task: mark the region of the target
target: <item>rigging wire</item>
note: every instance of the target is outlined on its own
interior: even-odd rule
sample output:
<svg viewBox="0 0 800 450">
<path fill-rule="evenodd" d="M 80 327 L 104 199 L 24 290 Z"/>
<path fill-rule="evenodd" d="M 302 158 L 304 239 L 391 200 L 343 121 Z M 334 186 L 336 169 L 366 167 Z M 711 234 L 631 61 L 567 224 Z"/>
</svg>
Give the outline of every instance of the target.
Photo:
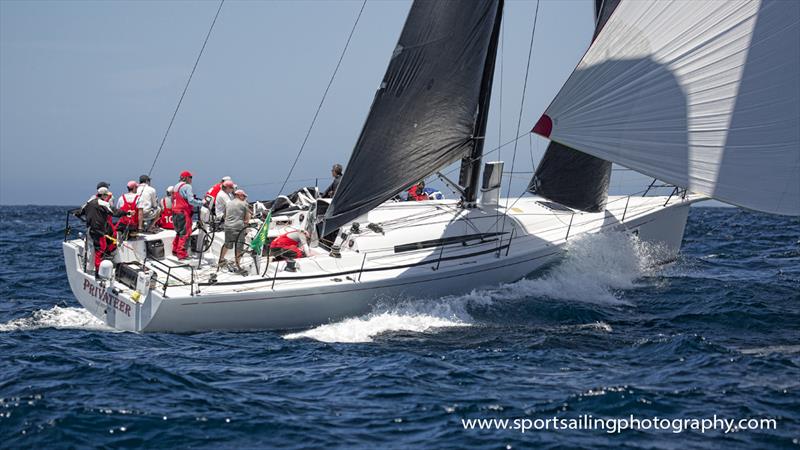
<svg viewBox="0 0 800 450">
<path fill-rule="evenodd" d="M 485 157 L 486 156 L 498 151 L 502 148 L 513 143 L 517 140 L 523 137 L 527 132 L 522 135 L 518 136 L 487 152 L 483 152 L 480 158 L 470 158 L 466 160 L 468 164 L 469 163 L 476 161 Z M 456 166 L 445 172 L 442 172 L 443 175 L 449 175 L 460 169 L 460 166 Z M 499 160 L 499 154 L 498 157 Z"/>
<path fill-rule="evenodd" d="M 515 135 L 519 136 L 520 132 L 521 122 L 524 108 L 524 104 L 530 70 L 532 55 L 532 51 L 534 43 L 535 32 L 538 15 L 540 0 L 537 0 L 533 23 L 528 56 L 522 94 L 521 97 L 520 106 L 516 131 Z M 508 197 L 510 196 L 511 186 L 511 179 L 509 179 L 506 201 L 506 206 L 503 217 L 503 222 L 501 232 L 504 232 L 508 209 Z M 519 137 L 514 142 L 514 146 L 512 155 L 511 172 L 514 173 L 514 168 Z"/>
<path fill-rule="evenodd" d="M 341 54 L 322 97 L 298 152 L 289 171 L 286 176 L 277 195 L 281 195 L 302 153 L 311 133 L 322 107 L 330 88 L 341 65 L 343 59 L 364 9 L 367 0 L 364 0 L 359 11 Z"/>
<path fill-rule="evenodd" d="M 532 140 L 533 136 L 533 133 L 528 133 L 529 141 L 529 149 L 531 161 L 531 165 L 533 173 L 535 173 L 536 167 L 533 151 L 533 144 Z M 537 149 L 538 151 L 539 144 L 538 139 L 537 142 Z"/>
<path fill-rule="evenodd" d="M 198 55 L 193 66 L 173 114 L 160 144 L 156 155 L 148 172 L 148 176 L 150 176 L 163 149 L 165 143 L 187 91 L 197 67 L 211 34 L 225 0 L 221 0 L 215 15 L 210 26 Z"/>
</svg>

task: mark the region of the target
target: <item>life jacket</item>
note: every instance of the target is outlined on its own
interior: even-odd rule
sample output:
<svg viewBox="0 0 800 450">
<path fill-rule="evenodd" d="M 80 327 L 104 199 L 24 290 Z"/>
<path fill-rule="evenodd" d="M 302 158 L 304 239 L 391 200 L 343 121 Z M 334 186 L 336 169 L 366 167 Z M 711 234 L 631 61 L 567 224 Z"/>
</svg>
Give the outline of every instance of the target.
<svg viewBox="0 0 800 450">
<path fill-rule="evenodd" d="M 182 214 L 187 213 L 191 215 L 193 210 L 192 206 L 188 202 L 180 193 L 180 189 L 187 183 L 182 182 L 175 186 L 173 193 L 173 213 Z"/>
<path fill-rule="evenodd" d="M 222 187 L 222 181 L 212 186 L 206 193 L 206 199 L 208 202 L 209 208 L 213 213 L 216 202 L 217 197 Z"/>
<path fill-rule="evenodd" d="M 300 242 L 289 237 L 289 233 L 285 233 L 274 239 L 270 244 L 270 248 L 290 248 L 299 246 Z"/>
<path fill-rule="evenodd" d="M 118 225 L 134 225 L 138 226 L 139 220 L 139 214 L 137 206 L 137 203 L 140 196 L 136 194 L 133 201 L 129 202 L 126 195 L 122 195 L 123 204 L 120 210 L 126 212 L 132 211 L 134 215 L 128 216 L 124 216 L 119 219 Z"/>
<path fill-rule="evenodd" d="M 163 198 L 161 201 L 162 210 L 158 225 L 164 229 L 174 229 L 173 218 L 173 211 L 171 207 L 168 208 L 167 205 L 166 198 Z"/>
<path fill-rule="evenodd" d="M 408 201 L 421 201 L 428 200 L 428 196 L 424 192 L 420 192 L 417 185 L 413 185 L 408 191 Z"/>
</svg>

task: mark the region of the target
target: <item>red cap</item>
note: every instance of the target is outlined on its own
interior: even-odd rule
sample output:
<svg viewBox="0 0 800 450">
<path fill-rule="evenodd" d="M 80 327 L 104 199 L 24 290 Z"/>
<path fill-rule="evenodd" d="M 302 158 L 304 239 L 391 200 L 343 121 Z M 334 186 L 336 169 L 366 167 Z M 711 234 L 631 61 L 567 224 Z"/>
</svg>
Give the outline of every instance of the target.
<svg viewBox="0 0 800 450">
<path fill-rule="evenodd" d="M 180 177 L 183 178 L 189 177 L 193 177 L 192 173 L 188 171 L 183 171 L 182 173 L 181 171 Z"/>
</svg>

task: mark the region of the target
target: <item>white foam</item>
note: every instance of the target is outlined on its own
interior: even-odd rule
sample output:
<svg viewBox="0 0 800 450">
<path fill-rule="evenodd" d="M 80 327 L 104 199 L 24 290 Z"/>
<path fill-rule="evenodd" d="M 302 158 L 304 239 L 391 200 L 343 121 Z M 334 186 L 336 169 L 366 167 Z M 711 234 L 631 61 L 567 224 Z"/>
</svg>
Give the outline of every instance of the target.
<svg viewBox="0 0 800 450">
<path fill-rule="evenodd" d="M 613 329 L 607 322 L 598 321 L 597 322 L 585 324 L 581 324 L 573 327 L 576 329 L 581 330 L 589 330 L 601 332 L 609 333 L 613 332 Z"/>
<path fill-rule="evenodd" d="M 469 295 L 448 297 L 436 300 L 424 299 L 393 302 L 389 300 L 378 303 L 373 312 L 361 317 L 346 319 L 339 322 L 324 325 L 301 332 L 285 335 L 285 339 L 309 338 L 323 342 L 358 343 L 371 342 L 375 336 L 383 333 L 397 331 L 424 332 L 445 327 L 470 326 L 473 321 L 467 310 L 470 303 L 484 302 L 486 299 Z"/>
<path fill-rule="evenodd" d="M 388 301 L 381 302 L 367 315 L 317 327 L 306 331 L 285 335 L 285 339 L 309 338 L 324 342 L 356 343 L 372 341 L 374 337 L 383 333 L 396 331 L 427 332 L 444 327 L 473 326 L 476 320 L 469 313 L 470 308 L 491 306 L 497 302 L 532 297 L 544 297 L 565 300 L 613 305 L 628 304 L 615 296 L 615 291 L 636 287 L 636 279 L 649 274 L 656 249 L 644 245 L 635 237 L 622 233 L 606 233 L 601 235 L 593 235 L 570 242 L 564 260 L 539 278 L 523 280 L 493 289 L 477 290 L 465 295 L 431 299 Z M 600 322 L 578 326 L 579 328 L 607 332 L 612 332 L 610 325 Z"/>
<path fill-rule="evenodd" d="M 299 333 L 288 334 L 283 338 L 288 339 L 308 338 L 323 342 L 356 343 L 371 342 L 376 335 L 393 331 L 425 332 L 435 328 L 459 326 L 468 326 L 469 324 L 430 316 L 422 314 L 400 314 L 388 313 L 372 314 L 365 317 L 347 319 L 341 322 L 321 326 Z"/>
<path fill-rule="evenodd" d="M 524 279 L 506 287 L 512 289 L 511 296 L 515 298 L 522 296 L 545 297 L 554 299 L 613 305 L 625 305 L 630 304 L 616 297 L 615 291 L 634 288 L 638 279 L 651 274 L 654 261 L 662 249 L 643 243 L 635 236 L 619 232 L 589 235 L 568 243 L 565 258 L 555 267 L 542 277 L 534 279 Z"/>
<path fill-rule="evenodd" d="M 0 332 L 5 332 L 31 330 L 46 328 L 65 329 L 76 329 L 110 331 L 115 331 L 106 325 L 91 314 L 90 312 L 83 308 L 54 306 L 53 308 L 44 310 L 37 310 L 29 317 L 18 318 L 5 323 L 0 323 Z"/>
</svg>

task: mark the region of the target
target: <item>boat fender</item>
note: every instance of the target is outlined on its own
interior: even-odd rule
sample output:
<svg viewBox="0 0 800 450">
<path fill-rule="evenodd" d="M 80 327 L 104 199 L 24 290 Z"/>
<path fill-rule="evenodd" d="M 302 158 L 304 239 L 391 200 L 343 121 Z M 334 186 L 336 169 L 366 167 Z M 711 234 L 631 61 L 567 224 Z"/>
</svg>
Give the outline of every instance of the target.
<svg viewBox="0 0 800 450">
<path fill-rule="evenodd" d="M 97 275 L 99 279 L 104 280 L 110 280 L 113 275 L 114 266 L 112 261 L 108 260 L 103 260 L 99 266 Z"/>
</svg>

